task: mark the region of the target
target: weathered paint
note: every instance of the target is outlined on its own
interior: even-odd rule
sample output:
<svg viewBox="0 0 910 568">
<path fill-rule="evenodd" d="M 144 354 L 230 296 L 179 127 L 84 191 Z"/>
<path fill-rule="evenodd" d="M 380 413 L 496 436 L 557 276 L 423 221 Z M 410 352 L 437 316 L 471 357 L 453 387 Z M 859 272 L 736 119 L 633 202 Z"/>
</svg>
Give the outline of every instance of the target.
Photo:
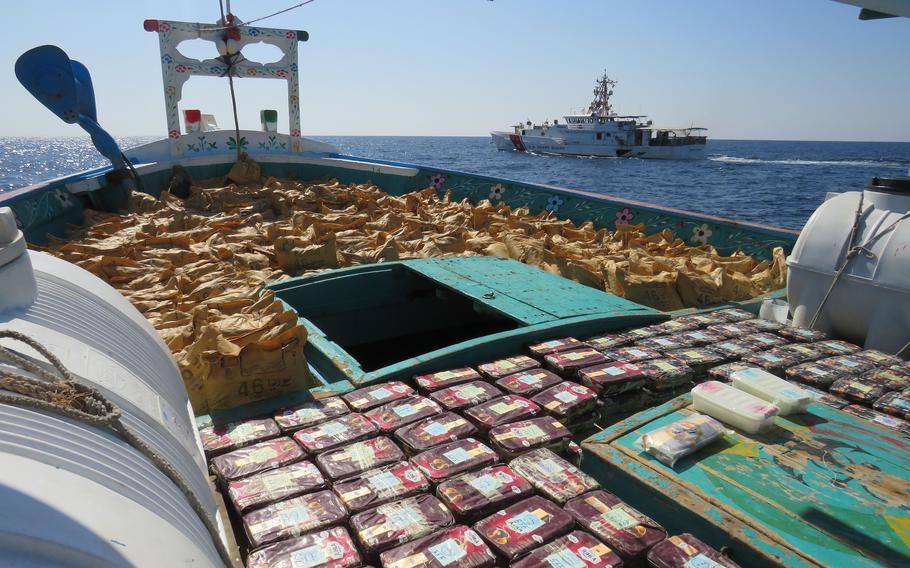
<svg viewBox="0 0 910 568">
<path fill-rule="evenodd" d="M 648 410 L 620 422 L 585 441 L 583 469 L 603 480 L 613 492 L 635 504 L 674 532 L 689 531 L 699 534 L 715 546 L 730 546 L 737 561 L 746 566 L 874 566 L 910 564 L 910 544 L 907 529 L 910 524 L 910 441 L 861 419 L 821 404 L 811 404 L 808 413 L 777 418 L 774 431 L 751 436 L 736 431 L 669 468 L 641 451 L 635 443 L 642 434 L 675 421 L 691 413 L 689 394 Z"/>
</svg>

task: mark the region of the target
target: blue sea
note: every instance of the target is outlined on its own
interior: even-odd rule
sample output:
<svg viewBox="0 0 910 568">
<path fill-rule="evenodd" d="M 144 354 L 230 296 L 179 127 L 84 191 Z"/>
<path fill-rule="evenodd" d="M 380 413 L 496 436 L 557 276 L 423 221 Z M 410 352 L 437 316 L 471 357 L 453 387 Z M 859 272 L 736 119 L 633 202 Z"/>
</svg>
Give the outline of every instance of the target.
<svg viewBox="0 0 910 568">
<path fill-rule="evenodd" d="M 872 176 L 906 175 L 910 164 L 910 143 L 822 142 L 709 140 L 705 161 L 658 161 L 634 159 L 583 158 L 535 155 L 497 151 L 488 137 L 313 137 L 334 144 L 347 154 L 438 167 L 620 196 L 715 215 L 799 230 L 827 193 L 861 189 Z M 0 192 L 104 164 L 87 138 L 7 138 L 0 138 Z M 155 140 L 144 136 L 119 139 L 124 148 Z"/>
</svg>

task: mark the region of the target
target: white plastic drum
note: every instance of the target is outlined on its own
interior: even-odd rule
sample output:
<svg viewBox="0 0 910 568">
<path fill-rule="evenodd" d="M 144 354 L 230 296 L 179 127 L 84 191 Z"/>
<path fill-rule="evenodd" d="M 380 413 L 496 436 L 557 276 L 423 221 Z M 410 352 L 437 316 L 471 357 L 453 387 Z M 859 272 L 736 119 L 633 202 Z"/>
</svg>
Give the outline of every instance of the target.
<svg viewBox="0 0 910 568">
<path fill-rule="evenodd" d="M 20 566 L 184 566 L 205 567 L 222 565 L 211 536 L 179 488 L 140 453 L 108 430 L 95 428 L 59 416 L 17 406 L 0 404 L 0 559 L 0 564 Z M 9 208 L 0 208 L 0 328 L 20 331 L 46 346 L 83 382 L 96 388 L 122 409 L 123 420 L 178 471 L 217 525 L 217 509 L 208 481 L 205 462 L 181 376 L 165 344 L 138 311 L 106 283 L 77 266 L 42 253 L 24 251 Z M 1 344 L 41 361 L 41 357 L 20 343 L 3 339 Z"/>
</svg>

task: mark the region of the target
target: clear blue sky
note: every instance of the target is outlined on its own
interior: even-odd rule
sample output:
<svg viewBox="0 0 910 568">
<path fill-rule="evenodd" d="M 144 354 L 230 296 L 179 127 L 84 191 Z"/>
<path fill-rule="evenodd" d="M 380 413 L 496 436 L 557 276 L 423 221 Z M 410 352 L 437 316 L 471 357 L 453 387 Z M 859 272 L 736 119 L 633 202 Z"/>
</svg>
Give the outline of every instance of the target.
<svg viewBox="0 0 910 568">
<path fill-rule="evenodd" d="M 594 78 L 603 68 L 620 81 L 613 101 L 619 113 L 648 114 L 659 124 L 707 126 L 713 138 L 761 139 L 910 141 L 910 19 L 858 22 L 858 8 L 826 0 L 320 0 L 260 24 L 309 31 L 310 41 L 301 45 L 303 134 L 307 135 L 482 135 L 525 119 L 551 119 L 588 103 Z M 4 2 L 4 34 L 0 55 L 7 78 L 0 99 L 5 110 L 0 135 L 79 135 L 78 127 L 63 124 L 29 96 L 13 77 L 16 56 L 35 45 L 54 43 L 88 66 L 93 76 L 101 123 L 116 136 L 166 134 L 156 36 L 141 29 L 144 18 L 213 22 L 218 17 L 217 0 L 67 0 Z M 241 127 L 258 128 L 258 109 L 278 107 L 285 121 L 283 83 L 240 79 Z M 231 126 L 226 80 L 196 78 L 187 83 L 183 106 L 214 112 L 222 127 Z M 294 4 L 298 0 L 233 0 L 232 9 L 242 19 L 248 20 Z"/>
</svg>

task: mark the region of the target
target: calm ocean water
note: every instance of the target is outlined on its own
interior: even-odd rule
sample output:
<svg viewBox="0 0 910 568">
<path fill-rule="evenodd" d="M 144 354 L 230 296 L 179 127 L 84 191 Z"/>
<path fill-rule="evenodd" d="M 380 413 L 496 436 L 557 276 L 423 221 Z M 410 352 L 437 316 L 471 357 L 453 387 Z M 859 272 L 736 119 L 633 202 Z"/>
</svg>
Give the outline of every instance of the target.
<svg viewBox="0 0 910 568">
<path fill-rule="evenodd" d="M 496 151 L 488 137 L 316 137 L 335 145 L 347 154 L 426 165 L 578 189 L 636 199 L 704 213 L 796 229 L 800 229 L 828 191 L 859 190 L 873 175 L 905 175 L 910 164 L 910 143 L 800 142 L 709 140 L 706 161 L 662 161 L 542 156 Z M 95 152 L 87 138 L 0 138 L 0 191 L 102 165 L 105 161 Z M 118 140 L 124 148 L 148 142 L 154 138 L 131 137 Z"/>
</svg>

